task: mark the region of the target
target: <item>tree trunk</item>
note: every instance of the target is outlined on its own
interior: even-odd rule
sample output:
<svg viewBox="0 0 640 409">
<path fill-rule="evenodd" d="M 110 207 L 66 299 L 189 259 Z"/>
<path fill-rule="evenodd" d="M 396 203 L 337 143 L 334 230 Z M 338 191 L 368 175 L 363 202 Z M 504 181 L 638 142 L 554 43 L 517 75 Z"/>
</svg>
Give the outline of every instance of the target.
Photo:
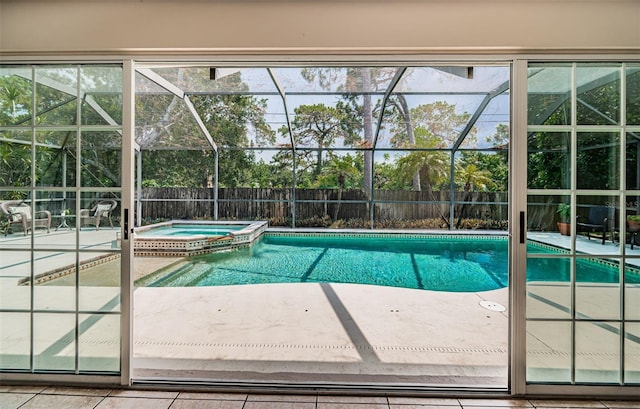
<svg viewBox="0 0 640 409">
<path fill-rule="evenodd" d="M 320 174 L 322 170 L 322 162 L 323 148 L 322 144 L 319 144 L 317 155 L 316 166 L 315 170 L 315 174 L 316 176 Z"/>
<path fill-rule="evenodd" d="M 342 191 L 343 191 L 342 187 L 339 187 L 338 191 L 338 195 L 337 202 L 335 210 L 333 219 L 335 223 L 338 219 L 338 216 L 341 204 Z"/>
<path fill-rule="evenodd" d="M 470 189 L 471 187 L 469 182 L 467 182 L 464 187 L 465 195 L 463 198 L 463 202 L 461 205 L 458 218 L 456 225 L 456 229 L 460 228 L 462 220 L 463 220 L 464 214 L 467 208 L 467 203 L 471 198 L 471 194 Z"/>
<path fill-rule="evenodd" d="M 411 116 L 409 108 L 406 99 L 402 94 L 397 96 L 399 102 L 401 113 L 405 124 L 407 135 L 408 141 L 411 145 L 415 145 L 415 138 L 411 121 Z M 414 191 L 421 191 L 421 183 L 420 174 L 417 170 L 412 177 L 412 187 Z"/>
<path fill-rule="evenodd" d="M 363 96 L 363 120 L 364 124 L 363 128 L 364 136 L 364 140 L 369 144 L 373 145 L 373 117 L 371 96 L 368 93 Z M 364 191 L 369 199 L 371 196 L 371 190 L 373 177 L 372 172 L 372 150 L 364 150 Z M 363 89 L 368 90 L 371 88 L 371 72 L 365 68 L 361 70 Z"/>
</svg>

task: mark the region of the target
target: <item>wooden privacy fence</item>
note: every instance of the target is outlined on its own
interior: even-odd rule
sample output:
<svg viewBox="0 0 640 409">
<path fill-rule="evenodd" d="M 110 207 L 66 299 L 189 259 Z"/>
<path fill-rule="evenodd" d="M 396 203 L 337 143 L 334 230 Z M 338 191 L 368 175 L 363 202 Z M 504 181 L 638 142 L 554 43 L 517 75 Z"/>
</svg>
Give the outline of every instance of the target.
<svg viewBox="0 0 640 409">
<path fill-rule="evenodd" d="M 293 193 L 291 189 L 253 188 L 219 188 L 218 193 L 218 215 L 219 219 L 250 220 L 286 220 L 292 217 Z M 145 220 L 164 219 L 210 219 L 214 217 L 214 190 L 210 188 L 143 188 L 142 193 L 142 215 Z M 377 190 L 373 194 L 375 220 L 399 220 L 434 219 L 450 216 L 450 195 L 448 191 L 425 192 Z M 295 211 L 297 220 L 325 217 L 335 220 L 340 219 L 369 219 L 369 201 L 365 193 L 359 190 L 317 189 L 295 189 Z M 507 192 L 454 192 L 455 218 L 464 207 L 464 218 L 502 220 L 508 220 Z"/>
</svg>

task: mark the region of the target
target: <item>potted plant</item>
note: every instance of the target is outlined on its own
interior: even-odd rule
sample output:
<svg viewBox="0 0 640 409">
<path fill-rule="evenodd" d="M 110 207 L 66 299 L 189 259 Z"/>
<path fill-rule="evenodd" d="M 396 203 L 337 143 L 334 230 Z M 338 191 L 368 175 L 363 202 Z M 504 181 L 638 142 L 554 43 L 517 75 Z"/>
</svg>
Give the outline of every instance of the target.
<svg viewBox="0 0 640 409">
<path fill-rule="evenodd" d="M 566 203 L 560 203 L 557 208 L 557 212 L 560 216 L 560 220 L 557 224 L 559 230 L 562 235 L 569 236 L 571 231 L 571 226 L 570 222 L 571 216 L 571 205 Z"/>
<path fill-rule="evenodd" d="M 629 231 L 640 231 L 640 215 L 628 215 L 627 218 L 628 227 Z"/>
</svg>

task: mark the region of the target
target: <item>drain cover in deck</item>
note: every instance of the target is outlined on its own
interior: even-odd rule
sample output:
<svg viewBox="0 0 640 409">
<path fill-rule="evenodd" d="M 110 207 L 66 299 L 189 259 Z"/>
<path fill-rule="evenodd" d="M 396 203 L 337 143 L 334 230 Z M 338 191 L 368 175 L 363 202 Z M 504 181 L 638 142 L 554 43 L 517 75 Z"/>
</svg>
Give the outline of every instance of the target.
<svg viewBox="0 0 640 409">
<path fill-rule="evenodd" d="M 492 311 L 496 311 L 501 312 L 506 310 L 506 308 L 502 305 L 496 302 L 483 300 L 479 303 L 482 307 Z"/>
</svg>

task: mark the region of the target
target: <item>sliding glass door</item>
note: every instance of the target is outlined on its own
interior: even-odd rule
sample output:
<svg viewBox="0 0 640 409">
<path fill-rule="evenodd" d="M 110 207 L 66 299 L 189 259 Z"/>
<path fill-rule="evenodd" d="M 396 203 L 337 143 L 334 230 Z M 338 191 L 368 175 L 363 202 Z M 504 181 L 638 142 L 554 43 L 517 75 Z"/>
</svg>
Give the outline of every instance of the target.
<svg viewBox="0 0 640 409">
<path fill-rule="evenodd" d="M 3 371 L 20 373 L 94 374 L 117 375 L 121 369 L 121 295 L 120 202 L 122 190 L 122 67 L 118 65 L 74 65 L 34 65 L 4 66 L 0 68 L 0 196 L 2 230 L 0 236 L 0 366 Z"/>
<path fill-rule="evenodd" d="M 636 220 L 640 218 L 640 65 L 620 63 L 530 63 L 528 68 L 527 169 L 527 230 L 526 315 L 526 380 L 528 384 L 603 385 L 640 385 L 640 250 Z"/>
</svg>

